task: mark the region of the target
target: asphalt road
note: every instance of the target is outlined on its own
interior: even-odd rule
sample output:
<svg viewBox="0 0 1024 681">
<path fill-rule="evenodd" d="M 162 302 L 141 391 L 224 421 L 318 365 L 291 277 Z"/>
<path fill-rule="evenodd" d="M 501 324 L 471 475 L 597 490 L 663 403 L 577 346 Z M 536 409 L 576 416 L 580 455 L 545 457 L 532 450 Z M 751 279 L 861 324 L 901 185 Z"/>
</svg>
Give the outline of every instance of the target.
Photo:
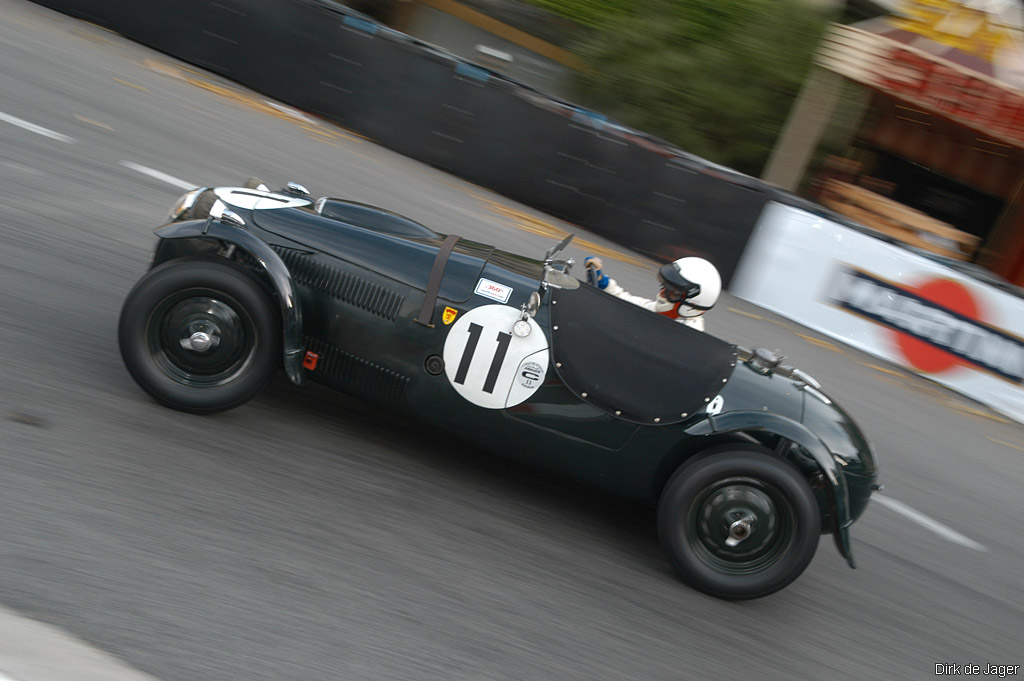
<svg viewBox="0 0 1024 681">
<path fill-rule="evenodd" d="M 651 512 L 500 461 L 323 388 L 294 388 L 281 379 L 250 405 L 222 415 L 198 418 L 158 407 L 135 386 L 120 362 L 115 334 L 120 302 L 146 266 L 157 226 L 180 191 L 174 184 L 230 184 L 256 174 L 275 186 L 294 179 L 314 191 L 385 205 L 436 228 L 538 256 L 570 227 L 332 127 L 282 112 L 260 97 L 87 24 L 19 0 L 0 0 L 0 316 L 0 604 L 60 628 L 164 681 L 456 679 L 932 679 L 936 664 L 1022 664 L 1024 427 L 999 419 L 968 401 L 727 296 L 709 316 L 709 329 L 732 342 L 780 349 L 820 381 L 858 420 L 879 449 L 886 497 L 924 514 L 917 521 L 892 506 L 874 503 L 852 531 L 858 570 L 850 570 L 825 536 L 811 566 L 796 583 L 771 598 L 730 604 L 697 594 L 675 579 L 659 551 Z M 652 264 L 625 254 L 607 267 L 629 289 L 653 288 Z M 578 231 L 577 258 L 610 245 Z"/>
</svg>

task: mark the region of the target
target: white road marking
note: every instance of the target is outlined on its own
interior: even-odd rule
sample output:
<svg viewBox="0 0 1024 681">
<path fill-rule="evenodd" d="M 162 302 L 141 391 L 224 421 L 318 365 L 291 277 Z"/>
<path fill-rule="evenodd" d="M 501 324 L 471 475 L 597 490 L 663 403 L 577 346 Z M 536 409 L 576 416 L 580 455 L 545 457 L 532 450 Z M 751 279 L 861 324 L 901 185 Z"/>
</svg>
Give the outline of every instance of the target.
<svg viewBox="0 0 1024 681">
<path fill-rule="evenodd" d="M 121 165 L 128 168 L 181 189 L 195 189 L 197 185 L 156 170 L 128 161 L 120 161 Z"/>
<path fill-rule="evenodd" d="M 887 496 L 876 494 L 871 499 L 876 502 L 903 515 L 931 531 L 948 540 L 978 551 L 988 551 L 986 547 L 977 542 L 934 520 L 904 503 Z"/>
<path fill-rule="evenodd" d="M 76 143 L 75 139 L 69 136 L 56 132 L 2 112 L 0 112 L 0 120 L 22 128 L 31 132 L 51 138 L 66 143 Z"/>
</svg>

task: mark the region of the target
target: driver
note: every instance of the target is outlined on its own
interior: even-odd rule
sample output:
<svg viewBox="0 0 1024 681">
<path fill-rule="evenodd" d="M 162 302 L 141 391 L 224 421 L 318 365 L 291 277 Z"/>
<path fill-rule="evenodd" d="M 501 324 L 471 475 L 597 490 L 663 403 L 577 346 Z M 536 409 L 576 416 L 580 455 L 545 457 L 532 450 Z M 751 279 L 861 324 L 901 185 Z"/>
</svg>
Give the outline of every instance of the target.
<svg viewBox="0 0 1024 681">
<path fill-rule="evenodd" d="M 698 257 L 685 257 L 664 265 L 659 270 L 658 277 L 661 287 L 657 295 L 653 300 L 631 294 L 623 289 L 615 280 L 602 273 L 603 261 L 597 257 L 588 257 L 583 261 L 588 271 L 588 280 L 599 288 L 617 297 L 702 331 L 706 328 L 702 315 L 716 304 L 721 291 L 721 278 L 715 266 L 705 259 Z"/>
</svg>

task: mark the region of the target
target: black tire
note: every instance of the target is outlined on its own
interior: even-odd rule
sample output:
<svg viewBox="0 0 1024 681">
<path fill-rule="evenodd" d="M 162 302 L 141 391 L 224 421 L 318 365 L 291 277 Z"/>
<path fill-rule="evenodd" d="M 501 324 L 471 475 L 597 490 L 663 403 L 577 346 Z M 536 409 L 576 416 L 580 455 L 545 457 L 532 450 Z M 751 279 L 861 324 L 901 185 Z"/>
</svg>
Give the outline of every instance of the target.
<svg viewBox="0 0 1024 681">
<path fill-rule="evenodd" d="M 804 571 L 815 553 L 821 531 L 821 512 L 809 484 L 795 467 L 759 446 L 738 444 L 717 448 L 684 466 L 672 476 L 663 492 L 658 509 L 659 536 L 669 561 L 684 581 L 699 590 L 722 599 L 749 599 L 762 597 L 778 591 L 792 582 Z"/>
<path fill-rule="evenodd" d="M 156 400 L 178 410 L 200 414 L 219 412 L 239 406 L 252 398 L 264 388 L 280 364 L 281 333 L 278 313 L 265 289 L 244 270 L 231 262 L 205 259 L 182 259 L 168 262 L 150 271 L 129 293 L 122 308 L 119 327 L 119 345 L 124 363 L 135 381 Z"/>
<path fill-rule="evenodd" d="M 243 188 L 250 189 L 258 189 L 262 185 L 266 186 L 259 178 L 255 177 L 250 177 L 243 183 Z"/>
</svg>

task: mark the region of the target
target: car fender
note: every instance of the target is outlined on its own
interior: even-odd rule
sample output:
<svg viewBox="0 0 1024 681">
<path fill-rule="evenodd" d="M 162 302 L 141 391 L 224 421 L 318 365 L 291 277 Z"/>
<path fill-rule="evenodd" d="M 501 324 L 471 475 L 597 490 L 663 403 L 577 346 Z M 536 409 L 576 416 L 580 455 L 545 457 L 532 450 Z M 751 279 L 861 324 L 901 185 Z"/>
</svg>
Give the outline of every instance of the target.
<svg viewBox="0 0 1024 681">
<path fill-rule="evenodd" d="M 686 429 L 689 435 L 720 435 L 739 432 L 766 431 L 782 437 L 800 446 L 812 457 L 822 473 L 832 508 L 833 526 L 833 535 L 838 550 L 851 567 L 855 567 L 849 535 L 849 527 L 852 523 L 850 512 L 847 486 L 838 463 L 822 440 L 802 424 L 786 417 L 771 413 L 747 411 L 738 411 L 709 416 Z"/>
<path fill-rule="evenodd" d="M 282 321 L 283 341 L 283 362 L 286 373 L 293 384 L 300 385 L 304 382 L 302 367 L 303 353 L 301 309 L 298 303 L 295 286 L 288 268 L 275 251 L 265 242 L 244 229 L 214 220 L 194 220 L 172 223 L 156 229 L 154 233 L 162 240 L 192 239 L 215 240 L 233 245 L 249 254 L 258 262 L 268 276 L 279 303 Z"/>
</svg>

